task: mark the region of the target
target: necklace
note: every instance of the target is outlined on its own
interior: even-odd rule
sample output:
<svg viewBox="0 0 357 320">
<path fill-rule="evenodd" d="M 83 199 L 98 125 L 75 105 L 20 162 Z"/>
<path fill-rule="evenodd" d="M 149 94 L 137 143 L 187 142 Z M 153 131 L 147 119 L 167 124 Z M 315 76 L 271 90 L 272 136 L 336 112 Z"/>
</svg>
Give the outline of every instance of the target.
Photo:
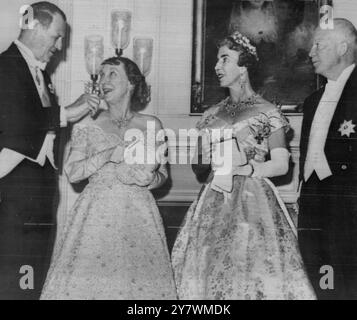
<svg viewBox="0 0 357 320">
<path fill-rule="evenodd" d="M 226 112 L 227 113 L 228 113 L 230 117 L 235 118 L 236 115 L 243 110 L 247 108 L 249 108 L 256 104 L 257 100 L 258 94 L 255 93 L 247 99 L 245 100 L 240 101 L 236 103 L 233 103 L 231 97 L 227 98 L 224 103 L 224 108 Z"/>
<path fill-rule="evenodd" d="M 131 117 L 127 118 L 126 117 L 122 117 L 118 119 L 116 119 L 112 117 L 111 116 L 111 120 L 119 127 L 119 129 L 127 127 L 130 121 L 134 118 L 134 114 L 132 114 Z"/>
</svg>

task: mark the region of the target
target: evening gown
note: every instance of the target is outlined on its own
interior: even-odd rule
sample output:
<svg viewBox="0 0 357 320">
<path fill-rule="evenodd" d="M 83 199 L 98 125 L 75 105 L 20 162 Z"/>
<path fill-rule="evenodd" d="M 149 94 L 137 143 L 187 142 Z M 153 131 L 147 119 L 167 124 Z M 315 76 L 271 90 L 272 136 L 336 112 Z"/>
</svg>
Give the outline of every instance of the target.
<svg viewBox="0 0 357 320">
<path fill-rule="evenodd" d="M 298 247 L 295 227 L 274 185 L 267 179 L 244 176 L 233 176 L 233 191 L 228 195 L 212 189 L 210 178 L 204 185 L 197 200 L 191 205 L 175 242 L 172 254 L 173 267 L 179 299 L 231 299 L 235 300 L 280 299 L 315 299 L 315 295 L 305 271 Z M 233 126 L 240 147 L 246 155 L 247 160 L 266 161 L 268 153 L 268 137 L 275 131 L 282 128 L 289 129 L 289 123 L 277 107 L 267 112 L 236 123 Z M 217 113 L 226 105 L 224 101 L 205 112 L 197 127 L 200 131 L 216 125 L 218 117 Z M 223 127 L 230 127 L 226 122 Z M 220 123 L 225 121 L 219 118 Z"/>
<path fill-rule="evenodd" d="M 89 182 L 76 201 L 65 222 L 64 231 L 60 232 L 55 246 L 51 264 L 40 299 L 114 299 L 127 300 L 176 299 L 176 290 L 162 220 L 153 196 L 147 187 L 142 187 L 132 184 L 131 172 L 134 168 L 124 162 L 119 164 L 109 161 L 114 149 L 119 145 L 125 147 L 123 140 L 115 134 L 104 132 L 102 128 L 93 124 L 88 125 L 76 124 L 73 130 L 69 155 L 64 167 L 71 182 L 84 180 L 89 177 Z M 161 165 L 159 170 L 167 176 L 166 167 Z"/>
</svg>

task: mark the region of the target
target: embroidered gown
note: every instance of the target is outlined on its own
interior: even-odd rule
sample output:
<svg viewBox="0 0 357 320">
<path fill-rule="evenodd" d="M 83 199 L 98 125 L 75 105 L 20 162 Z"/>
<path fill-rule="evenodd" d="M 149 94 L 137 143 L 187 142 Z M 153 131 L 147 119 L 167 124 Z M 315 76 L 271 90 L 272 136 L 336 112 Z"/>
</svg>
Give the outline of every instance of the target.
<svg viewBox="0 0 357 320">
<path fill-rule="evenodd" d="M 132 184 L 132 167 L 123 162 L 119 164 L 109 161 L 114 149 L 119 145 L 125 145 L 118 135 L 105 133 L 99 126 L 78 124 L 74 126 L 69 155 L 65 165 L 66 172 L 72 182 L 83 180 L 89 177 L 89 183 L 76 201 L 66 220 L 64 229 L 56 243 L 51 264 L 40 299 L 176 299 L 176 291 L 162 220 L 154 199 L 147 187 L 142 187 Z M 165 166 L 161 166 L 160 171 L 167 177 Z"/>
<path fill-rule="evenodd" d="M 245 299 L 249 300 L 264 299 L 315 299 L 314 292 L 306 275 L 298 247 L 295 228 L 284 205 L 272 183 L 267 179 L 244 176 L 233 176 L 233 192 L 227 197 L 222 193 L 212 190 L 210 181 L 204 185 L 198 198 L 189 208 L 182 227 L 175 242 L 172 255 L 173 266 L 179 299 Z M 239 122 L 233 125 L 241 148 L 245 153 L 248 160 L 265 161 L 268 153 L 268 135 L 281 128 L 288 128 L 288 122 L 277 108 Z M 197 127 L 200 131 L 213 126 L 219 121 L 217 114 L 225 105 L 224 101 L 206 111 Z M 222 126 L 228 128 L 228 124 Z"/>
</svg>

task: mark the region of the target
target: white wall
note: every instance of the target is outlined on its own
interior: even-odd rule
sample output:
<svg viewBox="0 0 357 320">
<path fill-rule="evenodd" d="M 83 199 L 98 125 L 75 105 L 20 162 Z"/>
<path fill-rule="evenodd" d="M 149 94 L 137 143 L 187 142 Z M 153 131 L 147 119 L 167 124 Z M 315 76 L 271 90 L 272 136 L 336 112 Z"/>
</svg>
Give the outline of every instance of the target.
<svg viewBox="0 0 357 320">
<path fill-rule="evenodd" d="M 20 17 L 19 11 L 21 6 L 25 4 L 30 4 L 37 1 L 31 0 L 32 1 L 16 0 L 0 0 L 1 7 L 0 14 L 0 52 L 1 52 L 8 48 L 8 47 L 13 40 L 16 39 L 19 33 L 20 29 L 19 25 Z"/>
<path fill-rule="evenodd" d="M 335 18 L 345 18 L 349 20 L 357 27 L 357 1 L 355 0 L 334 0 L 334 6 L 335 10 L 334 12 Z"/>
</svg>

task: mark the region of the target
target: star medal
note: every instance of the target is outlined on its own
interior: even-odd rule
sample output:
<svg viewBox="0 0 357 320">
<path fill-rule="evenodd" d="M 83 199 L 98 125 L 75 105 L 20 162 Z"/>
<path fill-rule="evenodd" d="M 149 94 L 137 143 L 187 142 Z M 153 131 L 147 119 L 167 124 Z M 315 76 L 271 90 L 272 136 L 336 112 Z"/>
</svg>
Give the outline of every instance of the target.
<svg viewBox="0 0 357 320">
<path fill-rule="evenodd" d="M 350 121 L 345 120 L 341 125 L 339 130 L 338 131 L 340 132 L 342 137 L 345 135 L 349 138 L 351 134 L 355 133 L 357 132 L 353 129 L 356 127 L 355 123 L 354 125 L 351 119 Z"/>
</svg>

